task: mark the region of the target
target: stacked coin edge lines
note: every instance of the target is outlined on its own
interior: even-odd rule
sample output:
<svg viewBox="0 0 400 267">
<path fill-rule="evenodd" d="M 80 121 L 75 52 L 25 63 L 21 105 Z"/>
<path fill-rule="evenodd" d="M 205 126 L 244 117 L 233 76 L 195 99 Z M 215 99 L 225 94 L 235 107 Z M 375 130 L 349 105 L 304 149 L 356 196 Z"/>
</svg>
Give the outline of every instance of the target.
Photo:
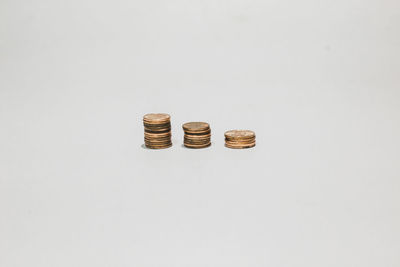
<svg viewBox="0 0 400 267">
<path fill-rule="evenodd" d="M 190 122 L 183 124 L 182 127 L 184 131 L 184 146 L 190 148 L 198 149 L 199 148 L 205 148 L 210 146 L 211 144 L 211 130 L 209 124 L 205 122 Z"/>
<path fill-rule="evenodd" d="M 256 144 L 256 136 L 254 132 L 249 130 L 231 130 L 226 132 L 225 133 L 225 146 L 229 148 L 238 149 L 250 148 L 255 146 Z"/>
<path fill-rule="evenodd" d="M 171 126 L 170 115 L 165 113 L 150 113 L 143 116 L 144 134 L 144 146 L 151 149 L 160 149 L 172 147 L 171 135 Z M 183 143 L 185 147 L 197 149 L 209 147 L 211 144 L 211 129 L 209 124 L 205 122 L 188 122 L 182 125 L 184 132 L 184 136 Z M 256 136 L 254 132 L 250 130 L 231 130 L 224 133 L 226 148 L 238 149 L 253 148 L 256 144 Z"/>
<path fill-rule="evenodd" d="M 167 148 L 172 146 L 171 137 L 171 130 L 170 115 L 163 113 L 150 113 L 143 116 L 144 134 L 144 140 L 146 148 L 156 149 L 160 149 Z"/>
</svg>

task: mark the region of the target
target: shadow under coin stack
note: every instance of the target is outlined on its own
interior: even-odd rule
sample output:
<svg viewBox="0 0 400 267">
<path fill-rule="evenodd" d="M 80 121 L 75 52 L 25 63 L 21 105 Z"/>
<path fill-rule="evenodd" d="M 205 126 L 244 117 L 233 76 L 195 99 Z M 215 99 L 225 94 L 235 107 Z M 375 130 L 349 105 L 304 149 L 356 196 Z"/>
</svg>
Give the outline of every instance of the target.
<svg viewBox="0 0 400 267">
<path fill-rule="evenodd" d="M 225 132 L 225 146 L 229 148 L 239 149 L 248 148 L 254 147 L 256 143 L 255 139 L 256 137 L 254 132 L 249 130 L 233 130 Z"/>
<path fill-rule="evenodd" d="M 143 117 L 144 131 L 144 135 L 145 147 L 153 149 L 160 149 L 167 148 L 172 146 L 171 137 L 171 129 L 170 116 L 167 114 L 158 113 L 160 114 L 147 114 Z"/>
<path fill-rule="evenodd" d="M 203 148 L 207 147 L 211 145 L 211 130 L 209 124 L 204 122 L 191 122 L 183 124 L 184 136 L 184 146 L 190 148 Z"/>
</svg>

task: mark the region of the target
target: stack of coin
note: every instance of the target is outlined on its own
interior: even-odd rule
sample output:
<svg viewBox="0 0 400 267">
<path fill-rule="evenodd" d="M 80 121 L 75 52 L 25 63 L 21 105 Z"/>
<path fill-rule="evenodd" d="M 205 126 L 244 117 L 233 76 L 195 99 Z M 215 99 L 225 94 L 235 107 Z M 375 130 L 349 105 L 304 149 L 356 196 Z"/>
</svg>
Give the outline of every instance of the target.
<svg viewBox="0 0 400 267">
<path fill-rule="evenodd" d="M 211 145 L 211 130 L 209 124 L 204 122 L 191 122 L 183 124 L 184 136 L 184 146 L 191 148 L 203 148 L 207 147 Z"/>
<path fill-rule="evenodd" d="M 254 147 L 256 143 L 255 138 L 256 137 L 254 132 L 249 130 L 231 130 L 226 132 L 225 133 L 225 146 L 229 148 L 241 149 Z"/>
<path fill-rule="evenodd" d="M 144 131 L 144 139 L 146 148 L 158 149 L 167 148 L 172 145 L 171 138 L 171 130 L 170 117 L 168 114 L 164 114 L 160 113 L 161 114 L 147 114 L 143 117 Z"/>
</svg>

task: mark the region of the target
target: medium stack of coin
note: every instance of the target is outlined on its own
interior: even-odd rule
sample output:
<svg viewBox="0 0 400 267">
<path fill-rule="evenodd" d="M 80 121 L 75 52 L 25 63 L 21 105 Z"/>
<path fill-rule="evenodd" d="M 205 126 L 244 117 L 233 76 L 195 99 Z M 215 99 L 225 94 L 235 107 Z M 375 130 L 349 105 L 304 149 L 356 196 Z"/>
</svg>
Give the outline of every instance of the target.
<svg viewBox="0 0 400 267">
<path fill-rule="evenodd" d="M 160 114 L 147 114 L 143 117 L 144 131 L 144 138 L 146 148 L 158 149 L 167 148 L 172 146 L 171 137 L 171 129 L 170 116 L 167 114 L 158 113 Z"/>
<path fill-rule="evenodd" d="M 203 148 L 207 147 L 211 145 L 211 130 L 209 124 L 204 122 L 191 122 L 183 124 L 184 136 L 184 146 L 191 148 Z"/>
<path fill-rule="evenodd" d="M 249 130 L 231 130 L 226 132 L 225 133 L 225 146 L 229 148 L 241 149 L 254 147 L 256 143 L 255 139 L 256 137 L 254 132 Z"/>
</svg>

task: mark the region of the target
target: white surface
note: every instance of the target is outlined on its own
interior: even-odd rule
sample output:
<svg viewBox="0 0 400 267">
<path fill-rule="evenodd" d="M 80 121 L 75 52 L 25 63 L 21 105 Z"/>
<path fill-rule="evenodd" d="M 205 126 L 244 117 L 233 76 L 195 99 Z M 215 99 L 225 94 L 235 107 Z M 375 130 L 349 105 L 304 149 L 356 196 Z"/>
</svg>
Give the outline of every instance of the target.
<svg viewBox="0 0 400 267">
<path fill-rule="evenodd" d="M 0 5 L 0 266 L 202 266 L 302 266 L 306 267 L 385 266 L 400 267 L 400 103 L 399 80 L 400 58 L 400 5 L 398 0 L 280 1 L 209 0 L 197 1 L 97 1 L 91 0 L 53 1 L 1 0 Z M 149 112 L 166 112 L 172 115 L 174 145 L 171 149 L 155 151 L 143 149 L 142 115 Z M 202 151 L 182 148 L 182 123 L 197 120 L 210 122 L 213 133 L 213 146 Z M 223 146 L 223 132 L 235 128 L 253 129 L 257 135 L 257 147 L 247 150 L 230 150 Z"/>
</svg>

